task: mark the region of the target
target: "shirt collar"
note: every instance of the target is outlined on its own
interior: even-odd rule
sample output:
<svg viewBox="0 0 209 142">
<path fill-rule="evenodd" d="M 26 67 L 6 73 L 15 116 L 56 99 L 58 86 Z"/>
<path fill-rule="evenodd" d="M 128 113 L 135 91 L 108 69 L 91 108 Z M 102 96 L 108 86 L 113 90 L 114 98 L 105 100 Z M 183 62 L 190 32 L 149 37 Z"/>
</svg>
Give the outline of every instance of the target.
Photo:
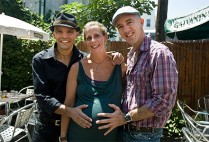
<svg viewBox="0 0 209 142">
<path fill-rule="evenodd" d="M 138 51 L 140 51 L 138 53 L 142 52 L 146 51 L 150 49 L 151 40 L 152 40 L 150 37 L 146 36 L 145 37 L 140 47 L 139 49 L 138 47 Z M 131 49 L 128 54 L 130 56 L 132 56 L 134 53 L 133 49 L 132 51 Z"/>
<path fill-rule="evenodd" d="M 143 41 L 139 50 L 143 52 L 144 51 L 146 51 L 150 49 L 151 40 L 152 40 L 150 37 L 146 36 L 145 37 Z"/>
<path fill-rule="evenodd" d="M 55 54 L 54 50 L 55 52 L 56 42 L 51 48 L 47 49 L 45 49 L 42 57 L 43 57 L 43 59 L 55 58 Z"/>
</svg>

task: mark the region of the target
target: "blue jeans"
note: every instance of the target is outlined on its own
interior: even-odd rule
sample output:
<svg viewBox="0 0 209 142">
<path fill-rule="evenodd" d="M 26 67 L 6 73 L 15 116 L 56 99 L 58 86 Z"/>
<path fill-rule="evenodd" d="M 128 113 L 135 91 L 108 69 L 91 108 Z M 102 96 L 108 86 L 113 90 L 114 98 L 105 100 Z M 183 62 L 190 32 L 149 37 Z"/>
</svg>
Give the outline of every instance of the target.
<svg viewBox="0 0 209 142">
<path fill-rule="evenodd" d="M 34 129 L 32 137 L 32 142 L 59 142 L 58 137 L 59 139 L 60 133 L 60 126 L 50 125 L 46 125 L 43 123 L 39 121 L 37 121 L 34 127 Z"/>
<path fill-rule="evenodd" d="M 163 133 L 163 128 L 153 128 L 155 129 L 154 132 L 138 132 L 125 130 L 122 128 L 121 127 L 119 134 L 120 142 L 160 142 L 160 139 Z"/>
</svg>

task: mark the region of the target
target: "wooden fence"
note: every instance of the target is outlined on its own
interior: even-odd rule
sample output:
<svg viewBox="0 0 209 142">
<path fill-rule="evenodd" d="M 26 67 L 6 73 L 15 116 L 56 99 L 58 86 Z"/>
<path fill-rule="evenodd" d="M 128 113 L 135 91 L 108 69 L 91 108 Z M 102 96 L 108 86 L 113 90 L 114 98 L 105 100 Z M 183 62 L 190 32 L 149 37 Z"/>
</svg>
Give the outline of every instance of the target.
<svg viewBox="0 0 209 142">
<path fill-rule="evenodd" d="M 209 41 L 192 41 L 188 42 L 162 42 L 167 46 L 168 46 L 173 53 L 176 61 L 179 74 L 178 95 L 178 99 L 184 100 L 185 102 L 193 108 L 197 109 L 197 101 L 200 97 L 205 95 L 209 95 Z M 126 58 L 128 52 L 130 47 L 127 43 L 123 42 L 110 42 L 107 46 L 107 51 L 117 51 L 123 54 L 124 57 Z M 79 49 L 83 51 L 88 52 L 87 48 L 86 47 L 83 43 L 84 42 L 81 42 L 77 45 Z"/>
</svg>

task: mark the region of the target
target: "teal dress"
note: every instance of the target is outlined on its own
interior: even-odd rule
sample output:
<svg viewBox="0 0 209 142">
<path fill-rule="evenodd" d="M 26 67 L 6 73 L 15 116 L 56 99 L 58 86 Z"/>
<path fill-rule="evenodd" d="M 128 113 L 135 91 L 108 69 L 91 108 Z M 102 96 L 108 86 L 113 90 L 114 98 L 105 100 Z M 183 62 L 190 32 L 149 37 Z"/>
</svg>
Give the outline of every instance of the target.
<svg viewBox="0 0 209 142">
<path fill-rule="evenodd" d="M 110 104 L 114 104 L 120 107 L 121 106 L 122 92 L 122 74 L 121 65 L 116 65 L 114 68 L 112 73 L 107 81 L 99 81 L 91 80 L 85 73 L 82 65 L 80 61 L 79 64 L 79 70 L 77 79 L 78 83 L 77 90 L 77 98 L 75 103 L 75 107 L 80 105 L 87 104 L 89 108 L 83 109 L 84 113 L 91 118 L 92 118 L 92 126 L 89 128 L 83 128 L 81 127 L 72 120 L 71 119 L 68 131 L 68 138 L 69 142 L 115 142 L 117 141 L 118 133 L 118 128 L 116 128 L 108 134 L 109 135 L 104 136 L 104 132 L 108 129 L 100 130 L 98 128 L 99 125 L 95 123 L 97 119 L 98 120 L 103 118 L 98 117 L 97 114 L 103 112 L 108 113 L 112 113 L 114 110 L 107 105 Z"/>
</svg>

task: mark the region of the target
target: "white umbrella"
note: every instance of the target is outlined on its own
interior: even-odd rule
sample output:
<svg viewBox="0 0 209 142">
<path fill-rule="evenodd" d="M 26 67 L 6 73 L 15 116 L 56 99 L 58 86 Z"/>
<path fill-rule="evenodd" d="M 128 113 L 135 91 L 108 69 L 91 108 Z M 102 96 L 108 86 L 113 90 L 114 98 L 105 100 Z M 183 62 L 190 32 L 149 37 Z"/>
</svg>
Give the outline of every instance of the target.
<svg viewBox="0 0 209 142">
<path fill-rule="evenodd" d="M 3 34 L 12 35 L 17 37 L 18 38 L 22 39 L 37 40 L 48 41 L 49 39 L 49 34 L 38 28 L 28 23 L 16 18 L 9 16 L 8 16 L 3 13 L 1 14 L 0 15 L 0 33 L 1 37 L 0 44 L 0 91 L 1 89 L 1 83 L 2 65 L 2 60 L 3 42 Z"/>
</svg>

